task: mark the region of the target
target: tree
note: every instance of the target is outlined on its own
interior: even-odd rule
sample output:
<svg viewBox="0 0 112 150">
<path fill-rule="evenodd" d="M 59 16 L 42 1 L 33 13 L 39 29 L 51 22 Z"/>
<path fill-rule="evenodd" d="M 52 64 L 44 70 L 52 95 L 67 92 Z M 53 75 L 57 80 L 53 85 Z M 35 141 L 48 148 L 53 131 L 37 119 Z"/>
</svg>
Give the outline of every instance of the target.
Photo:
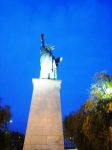
<svg viewBox="0 0 112 150">
<path fill-rule="evenodd" d="M 112 148 L 112 129 L 111 131 L 112 125 L 112 76 L 102 72 L 103 73 L 96 74 L 94 78 L 94 84 L 92 84 L 90 90 L 90 94 L 89 98 L 84 105 L 84 108 L 87 114 L 87 116 L 83 124 L 83 130 L 85 135 L 88 139 L 89 141 L 92 145 L 94 149 L 99 150 L 101 149 L 101 146 L 103 146 L 103 150 L 111 150 Z M 97 141 L 96 139 L 97 136 Z"/>
<path fill-rule="evenodd" d="M 1 105 L 1 100 L 0 103 L 0 130 L 6 130 L 8 126 L 9 121 L 10 123 L 11 114 L 10 110 L 10 106 L 6 105 L 4 106 Z"/>
<path fill-rule="evenodd" d="M 94 77 L 94 83 L 91 85 L 88 99 L 82 107 L 78 111 L 67 116 L 64 120 L 63 125 L 64 123 L 64 128 L 65 138 L 68 138 L 68 140 L 70 136 L 74 137 L 74 141 L 75 145 L 77 145 L 79 150 L 85 150 L 83 149 L 90 150 L 100 150 L 102 146 L 103 150 L 112 150 L 112 76 L 107 74 L 104 72 L 101 73 L 97 73 Z"/>
<path fill-rule="evenodd" d="M 8 131 L 8 125 L 10 121 L 11 115 L 10 108 L 11 107 L 7 105 L 3 106 L 1 104 L 1 100 L 0 103 L 0 149 L 4 150 L 8 150 L 6 149 L 10 150 L 9 147 L 10 143 L 9 138 L 10 140 L 10 133 Z"/>
<path fill-rule="evenodd" d="M 85 150 L 83 149 L 89 150 L 91 149 L 92 150 L 91 147 L 90 142 L 89 144 L 88 140 L 84 134 L 83 129 L 83 124 L 85 117 L 86 119 L 86 114 L 84 110 L 83 105 L 78 111 L 70 114 L 71 115 L 66 116 L 63 122 L 64 131 L 64 135 L 65 139 L 71 140 L 69 139 L 71 139 L 74 144 L 74 145 L 78 147 L 78 150 Z"/>
</svg>

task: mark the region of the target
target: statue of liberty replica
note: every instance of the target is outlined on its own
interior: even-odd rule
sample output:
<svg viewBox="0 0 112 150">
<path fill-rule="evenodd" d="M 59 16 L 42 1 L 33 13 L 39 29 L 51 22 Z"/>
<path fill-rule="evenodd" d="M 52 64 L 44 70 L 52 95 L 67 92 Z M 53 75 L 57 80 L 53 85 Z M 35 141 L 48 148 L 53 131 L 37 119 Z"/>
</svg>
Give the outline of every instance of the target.
<svg viewBox="0 0 112 150">
<path fill-rule="evenodd" d="M 40 59 L 40 78 L 34 78 L 32 79 L 33 85 L 33 90 L 30 108 L 25 137 L 24 145 L 23 150 L 64 150 L 63 131 L 62 120 L 61 105 L 60 100 L 61 80 L 57 80 L 57 71 L 59 63 L 62 61 L 62 57 L 56 58 L 56 60 L 52 52 L 52 51 L 54 47 L 50 45 L 44 45 L 44 36 L 45 35 L 41 34 L 41 38 Z"/>
<path fill-rule="evenodd" d="M 41 69 L 40 72 L 40 78 L 45 79 L 57 79 L 57 69 L 59 64 L 62 60 L 64 58 L 60 57 L 56 59 L 55 58 L 52 52 L 53 49 L 54 51 L 54 46 L 50 45 L 46 45 L 45 47 L 44 42 L 44 34 L 41 34 L 41 41 L 40 56 L 40 65 Z"/>
</svg>

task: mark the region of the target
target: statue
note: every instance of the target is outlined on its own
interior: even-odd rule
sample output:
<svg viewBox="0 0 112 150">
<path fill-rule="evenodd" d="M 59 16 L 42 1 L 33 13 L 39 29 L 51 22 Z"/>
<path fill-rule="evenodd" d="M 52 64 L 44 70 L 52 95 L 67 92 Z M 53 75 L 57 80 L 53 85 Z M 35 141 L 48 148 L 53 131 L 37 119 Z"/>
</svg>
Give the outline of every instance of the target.
<svg viewBox="0 0 112 150">
<path fill-rule="evenodd" d="M 41 66 L 40 74 L 40 78 L 45 79 L 57 79 L 57 69 L 59 64 L 63 59 L 64 58 L 60 57 L 56 59 L 55 58 L 52 52 L 52 51 L 54 48 L 54 46 L 50 45 L 46 45 L 45 47 L 44 42 L 44 34 L 41 34 L 41 41 L 40 56 L 40 68 Z"/>
</svg>

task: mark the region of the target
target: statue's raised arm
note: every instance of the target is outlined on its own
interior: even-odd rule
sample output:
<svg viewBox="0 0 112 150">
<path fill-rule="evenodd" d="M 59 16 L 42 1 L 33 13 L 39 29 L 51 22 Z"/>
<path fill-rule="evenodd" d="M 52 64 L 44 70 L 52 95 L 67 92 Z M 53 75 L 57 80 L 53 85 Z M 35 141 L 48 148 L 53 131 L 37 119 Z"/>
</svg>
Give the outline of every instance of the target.
<svg viewBox="0 0 112 150">
<path fill-rule="evenodd" d="M 54 48 L 54 46 L 50 45 L 46 45 L 45 47 L 44 42 L 44 34 L 41 34 L 41 41 L 40 56 L 40 68 L 41 66 L 40 74 L 40 78 L 45 79 L 57 79 L 57 69 L 59 64 L 62 60 L 64 58 L 60 57 L 56 59 L 55 58 L 52 52 L 52 51 Z"/>
<path fill-rule="evenodd" d="M 41 34 L 41 47 L 44 47 L 44 34 Z"/>
</svg>

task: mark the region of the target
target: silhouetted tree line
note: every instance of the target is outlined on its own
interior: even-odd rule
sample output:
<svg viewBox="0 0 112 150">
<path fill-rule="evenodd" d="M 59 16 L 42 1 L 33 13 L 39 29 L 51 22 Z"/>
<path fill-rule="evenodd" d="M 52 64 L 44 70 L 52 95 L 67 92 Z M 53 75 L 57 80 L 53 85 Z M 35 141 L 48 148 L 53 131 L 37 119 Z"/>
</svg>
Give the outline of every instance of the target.
<svg viewBox="0 0 112 150">
<path fill-rule="evenodd" d="M 97 73 L 94 78 L 94 82 L 91 86 L 88 100 L 85 103 L 79 110 L 66 116 L 63 122 L 64 130 L 64 134 L 65 138 L 71 140 L 71 142 L 78 146 L 78 150 L 112 150 L 112 76 L 103 72 L 101 73 Z"/>
<path fill-rule="evenodd" d="M 13 132 L 3 131 L 5 132 L 1 131 L 0 132 L 0 150 L 23 150 L 24 136 L 24 135 L 18 132 Z"/>
<path fill-rule="evenodd" d="M 10 122 L 11 116 L 10 106 L 7 105 L 3 106 L 2 107 L 1 101 L 1 97 L 0 100 L 0 150 L 22 150 L 23 148 L 24 139 L 24 135 L 18 132 L 13 132 L 9 131 L 9 130 L 8 126 Z"/>
</svg>

